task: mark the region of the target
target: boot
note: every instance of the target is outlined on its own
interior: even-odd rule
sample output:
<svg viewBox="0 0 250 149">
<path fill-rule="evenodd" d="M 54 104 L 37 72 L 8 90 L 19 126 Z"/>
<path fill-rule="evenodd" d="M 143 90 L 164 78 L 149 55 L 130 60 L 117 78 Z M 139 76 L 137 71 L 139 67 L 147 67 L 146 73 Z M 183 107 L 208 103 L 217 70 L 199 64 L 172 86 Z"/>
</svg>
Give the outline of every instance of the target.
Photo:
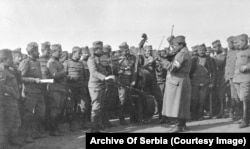
<svg viewBox="0 0 250 149">
<path fill-rule="evenodd" d="M 173 131 L 170 132 L 174 133 L 179 133 L 184 131 L 184 127 L 186 127 L 186 120 L 184 119 L 178 118 L 178 122 L 176 126 L 173 130 Z"/>
<path fill-rule="evenodd" d="M 120 120 L 120 124 L 123 125 L 128 125 L 128 124 L 125 119 L 124 117 L 120 117 L 119 120 Z"/>
<path fill-rule="evenodd" d="M 25 138 L 25 142 L 28 143 L 34 143 L 35 141 L 31 136 L 29 133 Z"/>
<path fill-rule="evenodd" d="M 244 128 L 249 126 L 249 120 L 248 122 L 247 118 L 243 118 L 239 126 L 239 128 Z"/>
</svg>

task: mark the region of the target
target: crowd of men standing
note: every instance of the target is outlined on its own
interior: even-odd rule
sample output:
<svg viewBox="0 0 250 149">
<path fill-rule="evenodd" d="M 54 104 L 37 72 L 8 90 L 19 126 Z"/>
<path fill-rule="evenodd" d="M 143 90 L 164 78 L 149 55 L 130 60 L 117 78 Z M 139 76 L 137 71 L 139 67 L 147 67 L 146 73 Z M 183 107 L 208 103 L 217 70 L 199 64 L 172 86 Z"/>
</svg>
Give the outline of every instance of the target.
<svg viewBox="0 0 250 149">
<path fill-rule="evenodd" d="M 130 122 L 138 122 L 131 114 L 134 105 L 143 104 L 143 112 L 147 111 L 144 99 L 131 100 L 131 92 L 136 91 L 152 95 L 156 105 L 154 109 L 155 113 L 159 115 L 159 123 L 168 123 L 175 118 L 176 126 L 173 132 L 181 132 L 187 129 L 186 120 L 202 120 L 206 116 L 219 118 L 226 117 L 228 112 L 233 121 L 239 121 L 241 128 L 247 127 L 249 123 L 250 71 L 250 49 L 247 34 L 227 38 L 228 48 L 223 48 L 219 40 L 212 42 L 212 48 L 203 44 L 192 47 L 192 51 L 188 50 L 184 36 L 172 36 L 167 39 L 171 47 L 158 51 L 149 45 L 142 48 L 131 47 L 125 42 L 120 45 L 118 51 L 112 51 L 111 45 L 103 45 L 102 41 L 93 42 L 92 47 L 73 47 L 71 53 L 63 51 L 60 44 L 51 44 L 47 42 L 41 44 L 41 54 L 39 58 L 39 45 L 35 42 L 28 43 L 26 50 L 29 55 L 25 56 L 20 48 L 12 51 L 8 49 L 0 50 L 0 121 L 0 146 L 17 146 L 25 143 L 33 143 L 35 138 L 47 137 L 47 132 L 53 136 L 60 136 L 64 133 L 59 129 L 59 123 L 68 122 L 71 131 L 76 131 L 79 124 L 83 128 L 90 128 L 90 132 L 99 132 L 105 128 L 114 126 L 109 120 L 112 113 L 118 116 L 121 125 L 127 125 L 126 116 L 130 113 Z M 138 75 L 143 79 L 132 85 L 135 69 L 139 69 Z M 44 83 L 45 79 L 53 79 L 53 83 Z M 139 114 L 139 121 L 147 119 Z"/>
</svg>

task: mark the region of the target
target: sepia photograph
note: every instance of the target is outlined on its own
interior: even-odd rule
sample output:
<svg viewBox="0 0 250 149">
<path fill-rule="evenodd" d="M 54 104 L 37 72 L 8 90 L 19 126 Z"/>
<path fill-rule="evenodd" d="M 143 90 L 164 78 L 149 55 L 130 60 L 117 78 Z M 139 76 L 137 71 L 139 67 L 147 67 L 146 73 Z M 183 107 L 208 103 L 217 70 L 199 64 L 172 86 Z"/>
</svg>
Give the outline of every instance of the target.
<svg viewBox="0 0 250 149">
<path fill-rule="evenodd" d="M 234 134 L 243 134 L 238 138 L 225 140 L 219 137 L 202 139 L 198 138 L 190 140 L 182 138 L 175 138 L 175 140 L 187 144 L 206 144 L 212 147 L 213 141 L 219 144 L 246 145 L 247 139 L 243 136 L 250 132 L 250 25 L 249 0 L 0 0 L 0 149 L 87 149 L 86 144 L 98 144 L 98 138 L 85 139 L 89 136 L 101 134 L 100 137 L 107 135 L 106 139 L 99 142 L 123 144 L 122 140 L 113 139 L 112 134 L 155 134 L 155 140 L 150 140 L 146 137 L 140 137 L 141 144 L 155 144 L 157 141 L 162 144 L 170 144 L 168 139 L 160 136 L 180 133 L 193 135 L 206 133 L 215 134 L 226 133 L 233 138 Z M 133 138 L 127 138 L 133 143 Z"/>
</svg>

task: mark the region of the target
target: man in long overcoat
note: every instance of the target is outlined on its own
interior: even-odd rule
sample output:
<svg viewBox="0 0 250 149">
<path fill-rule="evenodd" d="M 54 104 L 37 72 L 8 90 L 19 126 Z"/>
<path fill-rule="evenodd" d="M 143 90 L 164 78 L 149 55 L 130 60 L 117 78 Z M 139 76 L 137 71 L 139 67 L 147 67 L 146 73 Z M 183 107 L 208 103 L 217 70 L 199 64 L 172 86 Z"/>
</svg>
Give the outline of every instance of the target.
<svg viewBox="0 0 250 149">
<path fill-rule="evenodd" d="M 173 61 L 163 60 L 162 62 L 163 68 L 167 69 L 168 73 L 167 74 L 165 91 L 163 100 L 163 104 L 162 115 L 164 115 L 168 117 L 172 117 L 177 118 L 178 121 L 177 126 L 173 131 L 174 132 L 180 132 L 185 130 L 186 128 L 186 120 L 190 118 L 190 111 L 191 89 L 191 85 L 189 77 L 189 73 L 191 68 L 191 62 L 192 62 L 190 53 L 186 46 L 185 37 L 183 36 L 178 36 L 173 39 L 173 46 L 172 44 L 173 50 L 178 53 L 175 56 Z"/>
</svg>

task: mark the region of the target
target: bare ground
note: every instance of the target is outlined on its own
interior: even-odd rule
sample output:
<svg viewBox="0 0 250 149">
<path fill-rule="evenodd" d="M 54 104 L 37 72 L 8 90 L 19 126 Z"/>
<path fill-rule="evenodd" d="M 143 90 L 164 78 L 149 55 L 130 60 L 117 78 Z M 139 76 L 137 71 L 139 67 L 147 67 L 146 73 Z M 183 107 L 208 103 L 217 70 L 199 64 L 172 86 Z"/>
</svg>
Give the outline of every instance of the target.
<svg viewBox="0 0 250 149">
<path fill-rule="evenodd" d="M 86 130 L 79 130 L 76 132 L 69 132 L 65 134 L 65 136 L 58 137 L 54 137 L 50 136 L 46 138 L 36 140 L 36 142 L 31 144 L 27 144 L 21 148 L 24 149 L 85 149 Z M 218 133 L 222 132 L 231 133 L 243 133 L 250 132 L 250 126 L 242 129 L 238 128 L 239 124 L 234 123 L 229 119 L 208 119 L 208 120 L 189 122 L 187 124 L 189 131 L 186 132 L 189 133 Z M 151 132 L 160 133 L 167 133 L 171 131 L 174 127 L 174 125 L 158 124 L 156 118 L 153 118 L 151 121 L 146 124 L 142 125 L 133 125 L 131 124 L 126 126 L 122 126 L 118 125 L 118 121 L 113 119 L 112 123 L 117 125 L 118 126 L 114 127 L 105 130 L 108 132 L 113 133 L 117 132 L 118 134 L 119 132 L 126 133 L 146 133 L 148 132 L 153 133 Z"/>
</svg>

